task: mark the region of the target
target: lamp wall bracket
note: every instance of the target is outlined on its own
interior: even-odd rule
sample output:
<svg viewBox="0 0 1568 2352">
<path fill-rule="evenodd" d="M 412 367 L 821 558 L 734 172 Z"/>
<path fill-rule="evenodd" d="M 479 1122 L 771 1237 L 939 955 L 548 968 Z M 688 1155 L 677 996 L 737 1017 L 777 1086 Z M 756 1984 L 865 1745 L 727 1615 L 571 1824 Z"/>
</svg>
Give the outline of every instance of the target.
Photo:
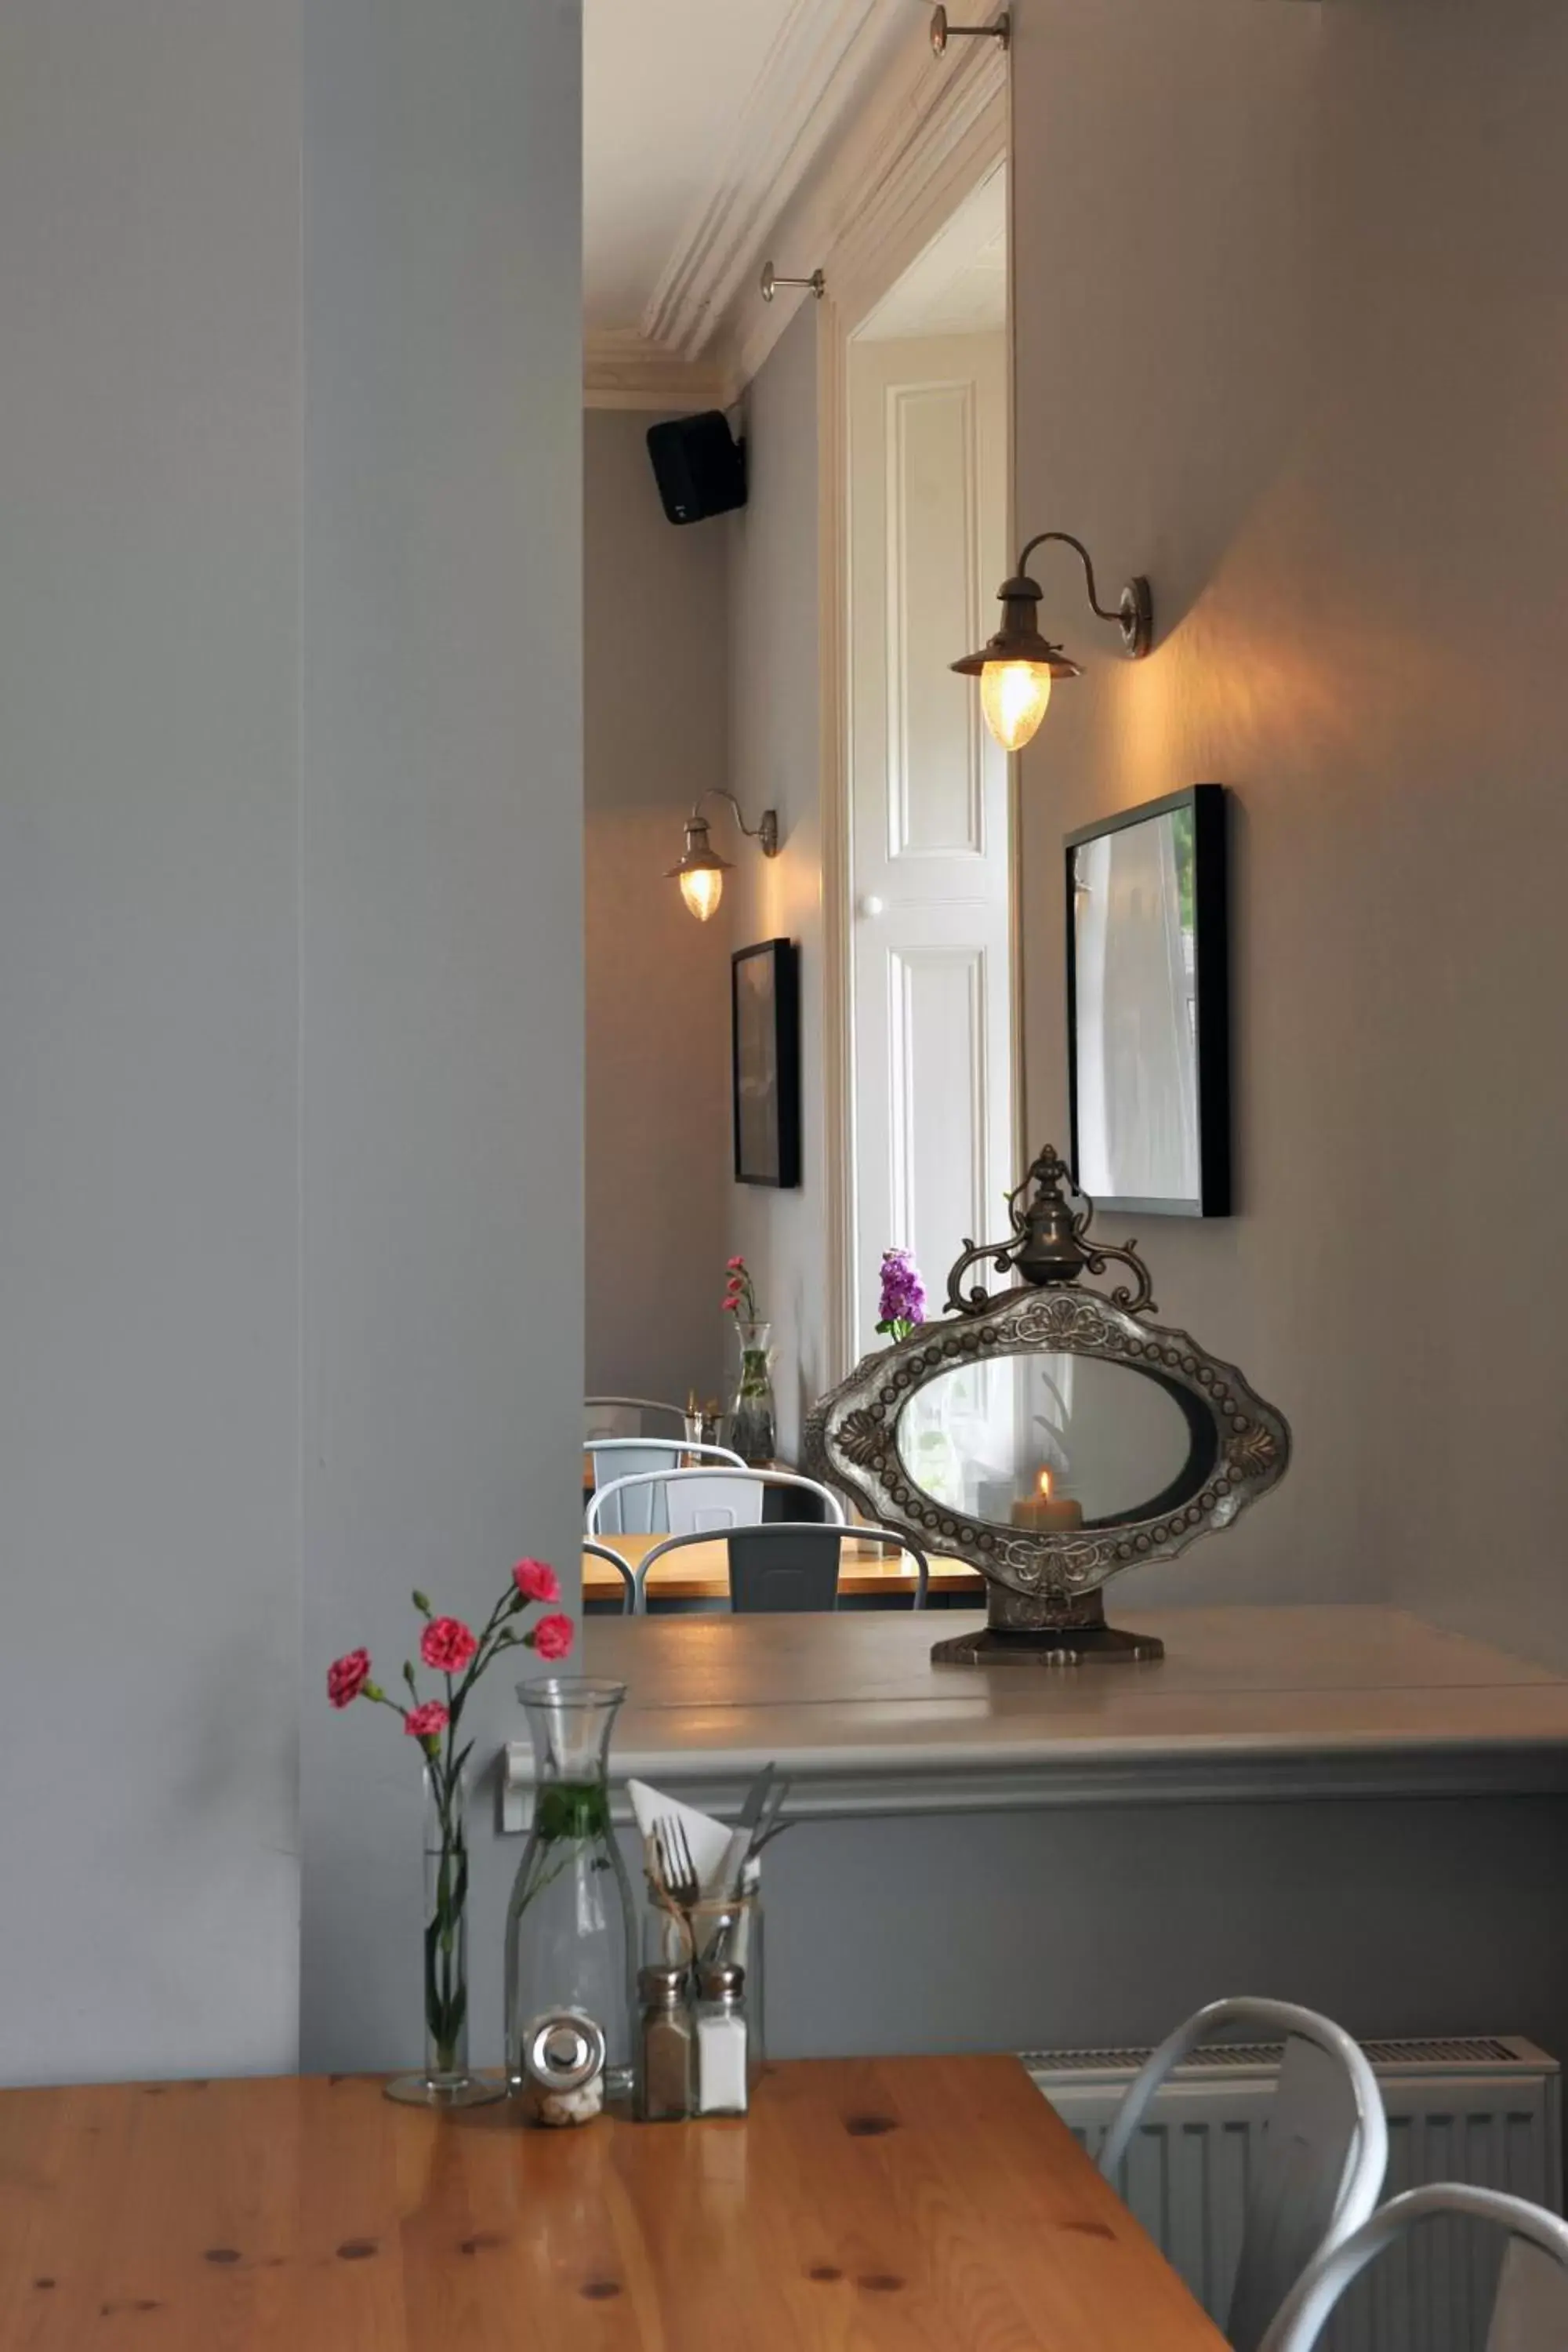
<svg viewBox="0 0 1568 2352">
<path fill-rule="evenodd" d="M 814 299 L 820 300 L 826 293 L 826 278 L 824 270 L 819 267 L 807 277 L 778 274 L 771 258 L 763 264 L 759 281 L 762 297 L 764 301 L 771 303 L 779 290 L 795 289 L 809 289 Z"/>
<path fill-rule="evenodd" d="M 1086 546 L 1073 535 L 1059 531 L 1046 531 L 1034 536 L 1021 551 L 1016 569 L 1020 582 L 1026 579 L 1026 567 L 1030 554 L 1040 545 L 1054 541 L 1068 545 L 1079 556 L 1083 566 L 1089 605 L 1096 617 L 1117 624 L 1121 633 L 1124 650 L 1129 658 L 1142 658 L 1149 652 L 1152 635 L 1152 591 L 1147 577 L 1135 574 L 1122 585 L 1116 607 L 1104 607 L 1099 600 L 1092 562 Z M 1010 583 L 1004 587 L 1004 596 L 1014 583 Z"/>
<path fill-rule="evenodd" d="M 971 37 L 989 38 L 994 41 L 1004 53 L 1009 51 L 1012 22 L 1010 10 L 1005 10 L 995 18 L 986 25 L 957 25 L 950 22 L 945 7 L 939 5 L 933 9 L 930 27 L 930 38 L 932 53 L 940 57 L 944 54 L 951 39 Z"/>
</svg>

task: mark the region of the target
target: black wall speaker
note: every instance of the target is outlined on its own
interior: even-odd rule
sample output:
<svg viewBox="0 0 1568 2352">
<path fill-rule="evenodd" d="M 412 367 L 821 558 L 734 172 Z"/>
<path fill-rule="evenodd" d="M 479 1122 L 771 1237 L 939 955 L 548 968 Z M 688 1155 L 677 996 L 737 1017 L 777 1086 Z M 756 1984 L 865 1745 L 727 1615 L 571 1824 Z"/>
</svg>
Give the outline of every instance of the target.
<svg viewBox="0 0 1568 2352">
<path fill-rule="evenodd" d="M 735 442 L 723 413 L 715 410 L 663 422 L 647 429 L 647 442 L 665 513 L 673 524 L 689 523 L 742 507 L 746 503 L 745 444 Z"/>
</svg>

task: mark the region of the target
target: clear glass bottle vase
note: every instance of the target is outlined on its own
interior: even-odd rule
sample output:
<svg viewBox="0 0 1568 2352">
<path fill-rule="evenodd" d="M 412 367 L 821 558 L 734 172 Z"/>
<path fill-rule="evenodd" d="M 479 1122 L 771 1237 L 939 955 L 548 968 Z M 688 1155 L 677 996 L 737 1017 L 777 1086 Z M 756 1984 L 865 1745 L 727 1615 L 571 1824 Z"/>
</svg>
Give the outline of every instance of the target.
<svg viewBox="0 0 1568 2352">
<path fill-rule="evenodd" d="M 604 2095 L 615 2098 L 631 2089 L 637 1956 L 631 1890 L 611 1821 L 607 1774 L 609 1740 L 626 1685 L 589 1677 L 552 1677 L 518 1685 L 534 1750 L 535 1790 L 532 1823 L 509 1903 L 505 1963 L 506 2059 L 509 2085 L 514 2092 L 529 2088 L 526 2055 L 543 2021 L 569 2016 L 592 2021 L 605 2038 Z M 595 2103 L 584 2100 L 578 2110 L 552 2120 L 586 2120 Z"/>
<path fill-rule="evenodd" d="M 451 1770 L 444 1759 L 425 1766 L 424 1899 L 422 1917 L 422 1975 L 426 2053 L 423 2070 L 393 2078 L 385 2086 L 387 2096 L 401 2103 L 447 2108 L 476 2105 L 504 2095 L 505 2079 L 473 2074 L 468 2061 L 468 1905 L 469 1884 L 468 1811 L 470 1789 L 465 1769 Z"/>
<path fill-rule="evenodd" d="M 737 1385 L 730 1418 L 730 1445 L 748 1465 L 765 1465 L 776 1457 L 776 1421 L 773 1375 L 774 1351 L 771 1344 L 772 1328 L 770 1321 L 736 1318 L 736 1333 L 741 1355 Z"/>
</svg>

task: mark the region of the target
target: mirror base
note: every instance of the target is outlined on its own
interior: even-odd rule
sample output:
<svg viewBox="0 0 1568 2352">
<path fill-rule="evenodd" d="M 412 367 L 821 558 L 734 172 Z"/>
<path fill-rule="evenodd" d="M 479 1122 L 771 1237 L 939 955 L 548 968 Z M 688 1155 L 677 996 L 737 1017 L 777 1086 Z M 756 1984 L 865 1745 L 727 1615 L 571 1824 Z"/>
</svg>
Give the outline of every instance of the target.
<svg viewBox="0 0 1568 2352">
<path fill-rule="evenodd" d="M 1165 1646 L 1159 1638 L 1101 1624 L 1097 1625 L 1045 1627 L 1024 1632 L 1004 1632 L 989 1626 L 935 1643 L 931 1654 L 933 1664 L 969 1665 L 1004 1664 L 1068 1669 L 1093 1663 L 1140 1663 L 1163 1659 Z"/>
</svg>

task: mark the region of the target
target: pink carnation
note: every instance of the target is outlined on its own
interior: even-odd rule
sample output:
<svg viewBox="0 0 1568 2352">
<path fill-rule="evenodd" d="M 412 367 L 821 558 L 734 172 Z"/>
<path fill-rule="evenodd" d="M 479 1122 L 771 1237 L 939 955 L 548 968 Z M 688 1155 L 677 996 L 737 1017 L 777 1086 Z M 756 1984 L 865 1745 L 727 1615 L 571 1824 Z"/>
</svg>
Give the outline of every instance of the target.
<svg viewBox="0 0 1568 2352">
<path fill-rule="evenodd" d="M 739 1255 L 731 1257 L 727 1261 L 727 1269 L 732 1273 L 743 1271 L 744 1267 L 744 1258 Z"/>
<path fill-rule="evenodd" d="M 534 1649 L 539 1656 L 547 1661 L 558 1661 L 566 1657 L 573 1647 L 574 1630 L 571 1618 L 562 1612 L 542 1618 L 525 1637 L 526 1643 Z"/>
<path fill-rule="evenodd" d="M 459 1672 L 475 1654 L 478 1645 L 475 1636 L 462 1622 L 450 1617 L 434 1619 L 424 1630 L 420 1641 L 420 1654 L 426 1666 L 446 1673 Z"/>
<path fill-rule="evenodd" d="M 739 1308 L 740 1299 L 737 1294 L 726 1295 L 721 1303 L 724 1311 L 734 1312 Z"/>
<path fill-rule="evenodd" d="M 439 1702 L 427 1700 L 405 1712 L 404 1727 L 406 1734 L 423 1740 L 437 1737 L 446 1727 L 449 1719 L 447 1708 Z"/>
<path fill-rule="evenodd" d="M 519 1561 L 512 1571 L 514 1582 L 524 1601 L 546 1603 L 558 1601 L 562 1594 L 557 1573 L 545 1562 L 533 1559 L 525 1559 Z"/>
<path fill-rule="evenodd" d="M 359 1647 L 335 1661 L 328 1669 L 327 1685 L 330 1702 L 336 1708 L 345 1707 L 360 1696 L 370 1677 L 371 1661 L 368 1652 Z"/>
</svg>

